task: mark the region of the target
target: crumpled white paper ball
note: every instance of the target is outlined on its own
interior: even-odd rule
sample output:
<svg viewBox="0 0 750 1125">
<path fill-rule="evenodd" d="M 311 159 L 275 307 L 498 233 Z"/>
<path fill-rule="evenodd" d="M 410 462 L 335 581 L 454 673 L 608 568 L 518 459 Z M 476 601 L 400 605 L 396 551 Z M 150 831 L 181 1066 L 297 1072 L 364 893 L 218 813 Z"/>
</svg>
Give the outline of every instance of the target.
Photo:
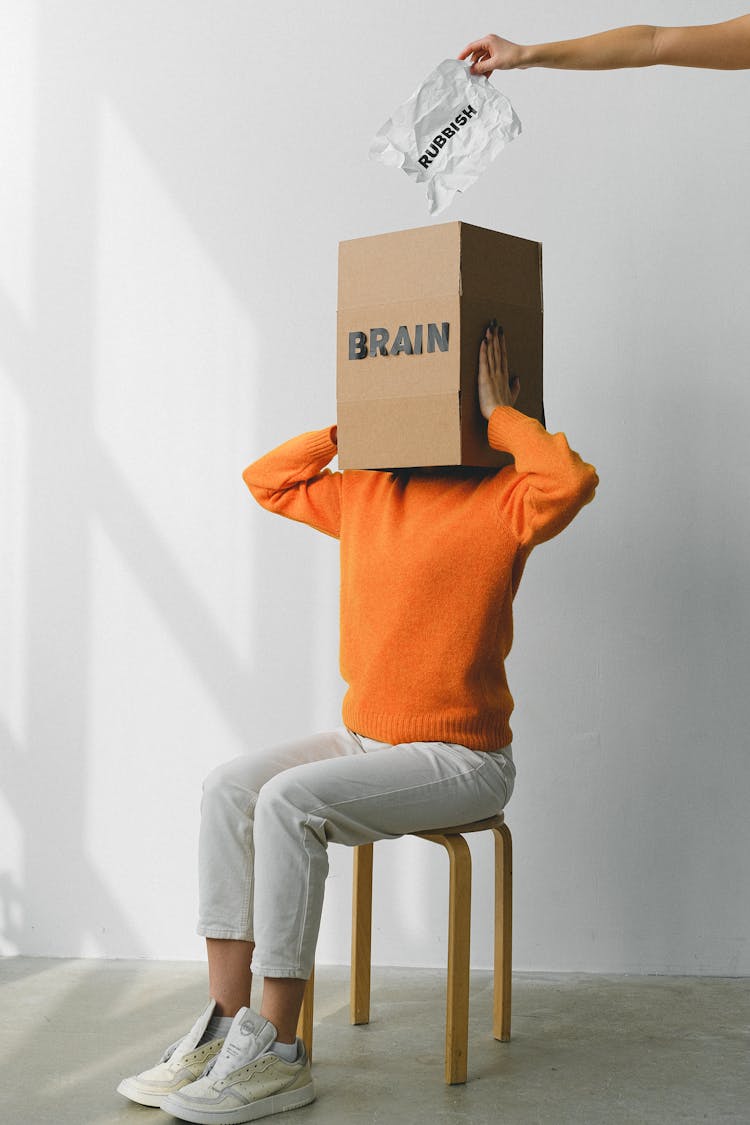
<svg viewBox="0 0 750 1125">
<path fill-rule="evenodd" d="M 459 191 L 464 191 L 475 182 L 501 150 L 521 132 L 521 123 L 509 100 L 483 76 L 471 75 L 469 62 L 446 59 L 430 74 L 379 130 L 370 147 L 369 158 L 401 169 L 419 183 L 426 182 L 429 212 L 434 215 L 445 209 Z"/>
</svg>

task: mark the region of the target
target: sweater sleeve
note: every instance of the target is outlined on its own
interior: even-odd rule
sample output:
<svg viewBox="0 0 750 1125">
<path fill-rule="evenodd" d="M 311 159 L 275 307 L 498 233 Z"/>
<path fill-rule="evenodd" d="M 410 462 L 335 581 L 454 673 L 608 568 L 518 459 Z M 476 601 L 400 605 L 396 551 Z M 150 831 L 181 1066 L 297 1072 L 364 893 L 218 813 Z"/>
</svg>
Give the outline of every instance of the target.
<svg viewBox="0 0 750 1125">
<path fill-rule="evenodd" d="M 563 433 L 549 434 L 541 424 L 511 407 L 501 406 L 493 411 L 488 423 L 488 439 L 491 447 L 513 454 L 515 466 L 498 474 L 500 516 L 506 522 L 521 545 L 530 548 L 555 536 L 569 524 L 581 508 L 592 500 L 599 480 L 596 470 L 571 449 Z"/>
<path fill-rule="evenodd" d="M 338 451 L 332 436 L 333 426 L 323 430 L 305 433 L 282 444 L 247 467 L 243 473 L 243 478 L 250 491 L 259 504 L 271 511 L 306 524 L 337 539 L 340 533 L 341 494 L 341 472 L 334 473 L 325 468 Z"/>
</svg>

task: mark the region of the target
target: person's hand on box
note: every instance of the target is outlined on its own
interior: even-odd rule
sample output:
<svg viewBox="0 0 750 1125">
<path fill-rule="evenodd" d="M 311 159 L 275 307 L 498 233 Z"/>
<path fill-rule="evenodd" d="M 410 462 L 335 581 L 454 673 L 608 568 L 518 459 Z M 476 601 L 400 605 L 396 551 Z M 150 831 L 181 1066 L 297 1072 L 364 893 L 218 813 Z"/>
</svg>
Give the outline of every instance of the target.
<svg viewBox="0 0 750 1125">
<path fill-rule="evenodd" d="M 494 319 L 488 326 L 480 346 L 478 370 L 478 391 L 480 411 L 487 421 L 497 406 L 514 406 L 520 392 L 520 380 L 516 375 L 512 376 L 509 369 L 506 339 L 502 329 Z"/>
</svg>

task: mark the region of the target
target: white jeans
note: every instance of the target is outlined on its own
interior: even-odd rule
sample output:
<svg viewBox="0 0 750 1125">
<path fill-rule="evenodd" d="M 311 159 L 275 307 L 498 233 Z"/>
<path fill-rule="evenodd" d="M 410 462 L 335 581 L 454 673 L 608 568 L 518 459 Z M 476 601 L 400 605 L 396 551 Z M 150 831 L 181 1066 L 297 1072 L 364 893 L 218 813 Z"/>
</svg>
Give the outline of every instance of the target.
<svg viewBox="0 0 750 1125">
<path fill-rule="evenodd" d="M 252 971 L 261 976 L 308 978 L 313 968 L 328 865 L 328 841 L 354 846 L 419 830 L 465 823 L 501 812 L 511 796 L 516 773 L 510 746 L 493 752 L 475 751 L 461 745 L 442 742 L 416 742 L 390 746 L 342 727 L 228 761 L 211 772 L 204 782 L 199 843 L 199 934 L 207 937 L 255 941 Z"/>
</svg>

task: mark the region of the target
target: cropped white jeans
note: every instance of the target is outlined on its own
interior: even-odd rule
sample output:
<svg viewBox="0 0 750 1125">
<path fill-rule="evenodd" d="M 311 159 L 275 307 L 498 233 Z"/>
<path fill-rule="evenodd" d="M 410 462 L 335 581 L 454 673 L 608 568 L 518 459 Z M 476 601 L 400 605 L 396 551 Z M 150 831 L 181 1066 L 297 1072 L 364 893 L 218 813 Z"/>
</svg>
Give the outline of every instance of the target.
<svg viewBox="0 0 750 1125">
<path fill-rule="evenodd" d="M 510 746 L 492 752 L 474 751 L 462 745 L 442 742 L 382 743 L 342 727 L 233 759 L 212 771 L 204 781 L 199 842 L 199 934 L 212 938 L 255 941 L 252 970 L 259 976 L 308 978 L 313 967 L 328 867 L 327 846 L 330 841 L 350 846 L 397 837 L 413 831 L 459 824 L 491 816 L 502 810 L 511 796 L 516 773 Z"/>
</svg>

